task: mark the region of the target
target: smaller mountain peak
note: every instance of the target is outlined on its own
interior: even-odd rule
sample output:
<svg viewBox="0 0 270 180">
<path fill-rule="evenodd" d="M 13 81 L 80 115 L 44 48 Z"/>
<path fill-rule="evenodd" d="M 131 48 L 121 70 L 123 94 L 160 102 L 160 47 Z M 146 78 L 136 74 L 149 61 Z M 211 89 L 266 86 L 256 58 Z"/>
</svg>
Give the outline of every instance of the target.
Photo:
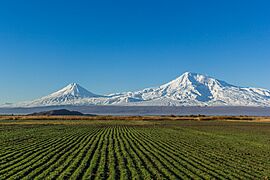
<svg viewBox="0 0 270 180">
<path fill-rule="evenodd" d="M 73 91 L 82 87 L 78 84 L 76 83 L 71 83 L 69 84 L 62 89 L 64 91 Z"/>
<path fill-rule="evenodd" d="M 67 87 L 82 87 L 77 83 L 69 83 L 71 84 L 67 85 Z"/>
<path fill-rule="evenodd" d="M 91 92 L 90 92 L 86 89 L 81 86 L 77 83 L 71 83 L 67 85 L 67 86 L 60 90 L 52 94 L 51 96 L 56 97 L 66 96 L 83 97 L 95 97 L 99 96 L 95 94 Z"/>
<path fill-rule="evenodd" d="M 79 86 L 79 84 L 77 83 L 69 83 L 73 86 Z"/>
<path fill-rule="evenodd" d="M 86 89 L 81 86 L 77 83 L 70 83 L 70 84 L 63 88 L 63 89 L 71 91 L 79 92 L 82 91 L 88 91 Z"/>
</svg>

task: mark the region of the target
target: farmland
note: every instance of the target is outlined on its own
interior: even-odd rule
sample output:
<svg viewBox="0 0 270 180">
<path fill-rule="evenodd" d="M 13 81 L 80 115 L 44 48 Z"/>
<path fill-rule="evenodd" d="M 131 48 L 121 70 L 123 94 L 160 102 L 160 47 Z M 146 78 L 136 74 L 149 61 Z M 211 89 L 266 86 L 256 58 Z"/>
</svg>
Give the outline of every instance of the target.
<svg viewBox="0 0 270 180">
<path fill-rule="evenodd" d="M 159 119 L 151 120 L 151 118 L 132 120 L 95 120 L 72 119 L 62 120 L 58 118 L 54 120 L 46 119 L 10 119 L 3 117 L 0 121 L 0 179 L 268 179 L 270 175 L 270 122 L 225 121 L 219 120 L 203 121 L 181 120 L 163 120 Z"/>
</svg>

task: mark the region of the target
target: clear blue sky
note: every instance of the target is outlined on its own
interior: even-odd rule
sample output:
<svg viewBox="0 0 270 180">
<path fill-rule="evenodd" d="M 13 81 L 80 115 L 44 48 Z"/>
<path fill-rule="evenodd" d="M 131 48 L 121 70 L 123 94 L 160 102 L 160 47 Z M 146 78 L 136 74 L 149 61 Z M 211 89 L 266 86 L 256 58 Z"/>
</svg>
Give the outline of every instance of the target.
<svg viewBox="0 0 270 180">
<path fill-rule="evenodd" d="M 159 85 L 173 79 L 186 71 L 196 72 L 210 75 L 236 85 L 261 87 L 270 89 L 270 0 L 245 1 L 233 0 L 220 1 L 210 0 L 168 0 L 164 1 L 154 0 L 113 0 L 109 1 L 103 0 L 98 1 L 80 0 L 75 1 L 63 0 L 48 0 L 44 1 L 30 0 L 8 0 L 0 2 L 0 103 L 34 99 L 52 92 L 72 82 L 77 82 L 91 91 L 100 94 L 133 90 Z"/>
</svg>

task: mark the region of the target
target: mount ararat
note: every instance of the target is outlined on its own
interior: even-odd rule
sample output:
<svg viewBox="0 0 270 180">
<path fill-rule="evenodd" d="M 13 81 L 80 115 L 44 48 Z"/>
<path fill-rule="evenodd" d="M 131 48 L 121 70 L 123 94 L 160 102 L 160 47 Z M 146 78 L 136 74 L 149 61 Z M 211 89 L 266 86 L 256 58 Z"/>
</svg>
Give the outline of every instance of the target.
<svg viewBox="0 0 270 180">
<path fill-rule="evenodd" d="M 187 72 L 168 83 L 155 88 L 147 88 L 139 91 L 119 93 L 108 95 L 99 95 L 91 92 L 80 86 L 79 84 L 73 83 L 56 92 L 44 97 L 32 101 L 19 103 L 11 106 L 22 107 L 56 106 L 65 105 L 74 105 L 78 106 L 83 105 L 110 105 L 133 106 L 257 106 L 270 107 L 270 90 L 259 88 L 239 87 L 205 75 Z"/>
</svg>

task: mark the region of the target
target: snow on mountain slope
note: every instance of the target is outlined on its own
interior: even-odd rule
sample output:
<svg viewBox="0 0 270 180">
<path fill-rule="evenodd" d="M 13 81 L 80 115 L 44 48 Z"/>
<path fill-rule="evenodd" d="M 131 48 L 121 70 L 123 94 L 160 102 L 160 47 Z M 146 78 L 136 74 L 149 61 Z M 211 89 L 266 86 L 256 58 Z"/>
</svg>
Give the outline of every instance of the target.
<svg viewBox="0 0 270 180">
<path fill-rule="evenodd" d="M 122 105 L 129 106 L 127 105 L 136 106 L 225 106 L 270 106 L 270 91 L 265 89 L 257 88 L 244 88 L 232 85 L 220 80 L 215 79 L 211 77 L 195 73 L 186 72 L 181 76 L 174 80 L 157 88 L 149 88 L 139 91 L 113 94 L 106 96 L 99 96 L 88 91 L 77 84 L 71 84 L 63 89 L 43 98 L 24 104 L 24 106 L 39 106 L 62 105 Z"/>
<path fill-rule="evenodd" d="M 102 97 L 100 96 L 90 92 L 76 83 L 71 83 L 71 84 L 56 92 L 49 95 L 33 101 L 28 105 L 38 106 L 51 105 L 68 104 L 72 104 L 79 100 L 86 98 Z"/>
<path fill-rule="evenodd" d="M 172 81 L 157 88 L 150 88 L 130 94 L 126 94 L 126 96 L 140 98 L 145 101 L 136 104 L 155 105 L 194 106 L 202 106 L 206 105 L 211 106 L 225 105 L 236 106 L 270 106 L 270 91 L 268 90 L 256 88 L 243 88 L 231 85 L 223 81 L 218 80 L 211 77 L 199 74 L 186 72 L 178 78 Z"/>
<path fill-rule="evenodd" d="M 192 73 L 187 72 L 178 78 L 168 83 L 163 85 L 158 88 L 149 88 L 142 91 L 139 91 L 132 94 L 132 96 L 139 97 L 143 99 L 144 100 L 151 100 L 159 98 L 169 98 L 173 100 L 179 100 L 177 101 L 186 100 L 196 100 L 200 102 L 207 102 L 213 99 L 217 91 L 223 87 L 235 87 L 222 81 L 217 80 L 209 77 L 198 74 Z"/>
</svg>

